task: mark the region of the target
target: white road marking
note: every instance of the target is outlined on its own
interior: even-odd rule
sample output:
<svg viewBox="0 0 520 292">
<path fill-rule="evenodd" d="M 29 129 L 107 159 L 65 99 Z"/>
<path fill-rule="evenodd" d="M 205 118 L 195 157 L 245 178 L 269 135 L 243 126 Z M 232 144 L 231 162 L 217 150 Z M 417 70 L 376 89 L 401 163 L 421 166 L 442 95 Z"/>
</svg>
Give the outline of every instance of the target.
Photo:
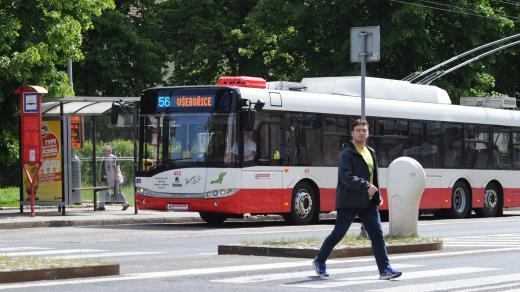
<svg viewBox="0 0 520 292">
<path fill-rule="evenodd" d="M 507 246 L 511 247 L 516 246 L 520 246 L 520 244 L 514 244 L 496 243 L 444 243 L 443 246 L 446 247 L 486 247 Z"/>
<path fill-rule="evenodd" d="M 31 250 L 46 250 L 51 248 L 37 247 L 32 247 L 26 246 L 24 247 L 8 247 L 0 248 L 0 252 L 10 252 L 14 251 Z"/>
<path fill-rule="evenodd" d="M 45 287 L 65 285 L 80 285 L 92 283 L 109 282 L 133 280 L 165 278 L 194 275 L 197 276 L 218 274 L 236 272 L 259 271 L 266 270 L 277 270 L 296 267 L 302 267 L 306 266 L 310 268 L 310 260 L 297 261 L 281 263 L 247 265 L 224 267 L 203 268 L 197 269 L 176 270 L 159 272 L 154 272 L 130 274 L 118 276 L 86 279 L 58 280 L 38 282 L 35 283 L 31 282 L 0 285 L 0 290 L 11 289 L 21 289 L 33 287 Z M 516 251 L 520 251 L 520 246 L 513 248 L 485 249 L 478 250 L 460 251 L 440 253 L 428 253 L 420 254 L 391 256 L 391 260 L 410 259 L 449 257 L 453 257 L 463 255 L 473 254 Z M 373 263 L 374 259 L 370 257 L 354 259 L 338 259 L 326 261 L 329 266 L 337 264 L 352 263 Z"/>
<path fill-rule="evenodd" d="M 520 285 L 519 281 L 515 283 L 511 283 L 495 285 L 487 285 L 484 287 L 475 288 L 475 287 L 467 289 L 468 288 L 464 288 L 450 291 L 451 292 L 473 292 L 484 291 L 488 291 L 492 290 L 505 292 L 506 291 L 518 291 L 518 289 L 509 290 L 505 290 L 505 288 L 506 288 L 518 286 Z"/>
<path fill-rule="evenodd" d="M 94 258 L 115 257 L 127 256 L 144 255 L 163 254 L 167 252 L 107 252 L 105 253 L 86 254 L 70 255 L 66 256 L 48 257 L 49 258 L 71 259 L 75 259 Z"/>
<path fill-rule="evenodd" d="M 293 278 L 312 277 L 317 275 L 314 270 L 308 270 L 310 271 L 279 273 L 258 275 L 237 277 L 220 279 L 210 280 L 213 282 L 232 283 L 236 284 L 253 283 L 289 279 Z M 328 269 L 329 274 L 333 275 L 353 273 L 362 272 L 375 272 L 375 275 L 377 275 L 377 265 L 372 265 L 370 266 L 366 266 L 346 268 L 332 269 Z M 419 265 L 403 264 L 396 264 L 392 266 L 399 269 L 415 267 L 419 267 Z M 309 262 L 309 267 L 311 266 Z"/>
<path fill-rule="evenodd" d="M 98 252 L 102 251 L 106 251 L 107 250 L 86 249 L 65 249 L 61 250 L 51 250 L 37 251 L 15 252 L 6 252 L 0 253 L 0 255 L 12 257 L 23 256 L 34 256 L 45 255 L 60 254 L 77 253 Z"/>
<path fill-rule="evenodd" d="M 493 234 L 495 235 L 481 236 L 470 236 L 458 237 L 444 238 L 443 241 L 445 247 L 493 247 L 520 246 L 520 234 Z"/>
<path fill-rule="evenodd" d="M 441 290 L 442 291 L 450 291 L 454 289 L 476 287 L 478 288 L 487 285 L 495 284 L 503 282 L 519 281 L 518 283 L 520 284 L 520 273 L 513 274 L 508 274 L 496 275 L 485 277 L 479 277 L 456 280 L 446 281 L 442 281 L 442 283 L 438 281 L 429 283 L 424 283 L 412 285 L 407 285 L 396 287 L 389 287 L 381 289 L 373 290 L 372 291 L 384 292 L 399 291 L 409 291 L 424 292 Z M 470 291 L 474 291 L 472 288 Z"/>
<path fill-rule="evenodd" d="M 498 269 L 490 268 L 464 267 L 455 267 L 457 268 L 452 268 L 428 270 L 411 272 L 404 273 L 399 280 L 405 280 L 426 278 L 442 276 L 457 275 L 475 273 L 489 271 Z M 377 276 L 366 276 L 362 277 L 353 277 L 341 279 L 335 279 L 332 281 L 323 281 L 306 284 L 290 284 L 282 285 L 280 286 L 287 287 L 312 288 L 321 289 L 366 284 L 381 283 Z M 403 286 L 399 286 L 400 291 L 420 291 L 418 290 L 402 289 Z M 437 282 L 437 290 L 439 287 L 439 282 Z M 441 288 L 444 289 L 444 283 Z"/>
</svg>

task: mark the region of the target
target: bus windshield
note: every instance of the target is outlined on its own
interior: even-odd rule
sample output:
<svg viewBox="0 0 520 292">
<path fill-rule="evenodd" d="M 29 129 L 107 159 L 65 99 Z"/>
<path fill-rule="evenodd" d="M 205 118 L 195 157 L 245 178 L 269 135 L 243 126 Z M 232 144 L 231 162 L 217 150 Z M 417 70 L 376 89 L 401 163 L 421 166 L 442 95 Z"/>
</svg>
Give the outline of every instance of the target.
<svg viewBox="0 0 520 292">
<path fill-rule="evenodd" d="M 171 168 L 211 166 L 223 166 L 235 163 L 235 159 L 225 158 L 226 149 L 233 147 L 236 135 L 236 114 L 232 113 L 169 113 L 160 115 L 142 115 L 144 124 L 142 164 L 143 170 Z"/>
</svg>

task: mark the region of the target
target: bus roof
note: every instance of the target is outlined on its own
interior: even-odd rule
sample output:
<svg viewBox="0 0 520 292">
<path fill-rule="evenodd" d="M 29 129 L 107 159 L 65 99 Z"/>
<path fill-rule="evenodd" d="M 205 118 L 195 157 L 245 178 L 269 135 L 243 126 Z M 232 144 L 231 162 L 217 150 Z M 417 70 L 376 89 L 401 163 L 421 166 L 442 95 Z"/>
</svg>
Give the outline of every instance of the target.
<svg viewBox="0 0 520 292">
<path fill-rule="evenodd" d="M 366 116 L 438 121 L 455 122 L 512 126 L 520 126 L 520 112 L 518 111 L 444 104 L 370 98 L 366 98 Z M 247 88 L 239 88 L 242 98 L 248 99 L 255 103 L 258 99 L 265 102 L 264 110 L 326 113 L 359 116 L 360 112 L 360 97 L 356 96 L 293 91 L 287 91 Z"/>
<path fill-rule="evenodd" d="M 366 77 L 365 82 L 366 86 L 366 97 L 373 98 L 412 101 L 434 103 L 452 104 L 450 98 L 446 91 L 436 86 L 427 85 L 413 84 L 407 81 L 370 77 Z M 361 96 L 361 76 L 344 76 L 342 77 L 329 77 L 303 78 L 301 82 L 307 89 L 308 92 L 354 96 Z"/>
</svg>

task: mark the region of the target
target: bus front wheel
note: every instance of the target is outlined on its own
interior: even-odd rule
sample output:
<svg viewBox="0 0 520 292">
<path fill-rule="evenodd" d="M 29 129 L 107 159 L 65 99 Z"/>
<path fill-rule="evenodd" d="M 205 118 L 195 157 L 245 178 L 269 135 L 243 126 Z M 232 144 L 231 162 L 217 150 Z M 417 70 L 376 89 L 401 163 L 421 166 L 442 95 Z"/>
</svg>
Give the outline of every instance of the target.
<svg viewBox="0 0 520 292">
<path fill-rule="evenodd" d="M 457 181 L 453 187 L 452 192 L 452 199 L 450 213 L 451 217 L 458 219 L 466 217 L 471 209 L 470 207 L 471 203 L 471 198 L 470 191 L 467 185 L 461 181 Z"/>
<path fill-rule="evenodd" d="M 318 203 L 317 201 L 318 197 L 315 190 L 311 184 L 307 182 L 304 181 L 297 183 L 293 190 L 291 206 L 291 212 L 283 215 L 285 220 L 291 224 L 300 225 L 304 225 L 309 224 L 315 220 L 317 210 Z"/>
<path fill-rule="evenodd" d="M 206 222 L 211 225 L 219 225 L 223 223 L 228 217 L 226 214 L 217 213 L 213 213 L 199 212 L 200 217 Z"/>
<path fill-rule="evenodd" d="M 493 217 L 497 215 L 502 205 L 501 206 L 502 199 L 502 195 L 500 189 L 494 184 L 487 184 L 484 195 L 484 204 L 483 208 L 475 209 L 475 213 L 479 216 L 484 217 Z"/>
</svg>

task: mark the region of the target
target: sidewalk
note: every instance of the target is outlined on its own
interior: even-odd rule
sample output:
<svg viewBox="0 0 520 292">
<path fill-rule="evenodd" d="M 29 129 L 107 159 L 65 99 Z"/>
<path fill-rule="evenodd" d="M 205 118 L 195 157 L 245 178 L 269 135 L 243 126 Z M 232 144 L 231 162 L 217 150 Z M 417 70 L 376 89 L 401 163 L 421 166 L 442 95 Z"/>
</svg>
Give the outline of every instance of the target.
<svg viewBox="0 0 520 292">
<path fill-rule="evenodd" d="M 197 212 L 174 212 L 143 210 L 139 210 L 135 215 L 133 205 L 125 211 L 121 211 L 121 205 L 107 205 L 105 211 L 94 211 L 91 206 L 71 207 L 66 207 L 66 215 L 62 215 L 58 211 L 57 207 L 47 208 L 39 208 L 35 210 L 35 217 L 30 217 L 30 209 L 24 209 L 24 213 L 20 213 L 18 208 L 0 208 L 0 229 L 11 229 L 22 228 L 45 227 L 82 226 L 109 225 L 136 224 L 173 223 L 180 223 L 203 222 Z"/>
</svg>

